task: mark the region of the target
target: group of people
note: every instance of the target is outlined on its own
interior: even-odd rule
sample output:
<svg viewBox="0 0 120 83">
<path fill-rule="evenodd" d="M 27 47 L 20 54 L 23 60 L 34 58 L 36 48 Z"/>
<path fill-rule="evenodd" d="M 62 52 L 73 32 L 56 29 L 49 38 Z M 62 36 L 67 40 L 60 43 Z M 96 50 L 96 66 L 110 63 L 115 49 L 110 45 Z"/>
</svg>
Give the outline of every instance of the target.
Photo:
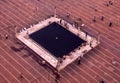
<svg viewBox="0 0 120 83">
<path fill-rule="evenodd" d="M 107 4 L 106 5 L 107 7 L 111 5 L 113 5 L 114 0 L 109 0 Z"/>
<path fill-rule="evenodd" d="M 97 22 L 97 20 L 96 16 L 94 16 L 93 21 L 93 22 Z M 108 25 L 110 27 L 112 27 L 113 23 L 110 21 Z M 101 16 L 100 20 L 103 21 L 104 21 L 105 17 L 103 16 Z"/>
<path fill-rule="evenodd" d="M 113 5 L 114 0 L 109 0 L 106 5 L 107 7 L 111 5 Z M 110 21 L 108 24 L 109 27 L 112 27 L 113 25 L 114 24 Z M 97 22 L 96 16 L 93 17 L 93 22 Z M 102 21 L 104 21 L 105 17 L 103 16 L 101 16 L 100 19 Z"/>
</svg>

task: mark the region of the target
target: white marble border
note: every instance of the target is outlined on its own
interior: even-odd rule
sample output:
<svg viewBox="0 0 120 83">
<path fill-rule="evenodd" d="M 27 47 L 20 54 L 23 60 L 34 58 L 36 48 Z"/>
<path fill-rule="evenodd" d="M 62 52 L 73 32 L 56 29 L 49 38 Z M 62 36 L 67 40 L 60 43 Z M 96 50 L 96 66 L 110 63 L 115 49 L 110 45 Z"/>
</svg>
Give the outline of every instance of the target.
<svg viewBox="0 0 120 83">
<path fill-rule="evenodd" d="M 84 55 L 85 53 L 84 54 L 85 50 L 87 52 L 91 50 L 92 49 L 91 47 L 92 45 L 93 48 L 97 46 L 100 42 L 95 39 L 95 38 L 88 36 L 90 35 L 85 36 L 87 35 L 83 32 L 75 28 L 75 27 L 64 20 L 60 18 L 55 17 L 51 17 L 47 19 L 39 22 L 38 24 L 30 26 L 30 28 L 22 30 L 22 31 L 19 32 L 21 33 L 16 33 L 17 40 L 18 38 L 21 41 L 30 48 L 41 57 L 51 65 L 55 68 L 57 67 L 58 70 L 61 70 L 66 67 L 66 66 L 74 61 L 79 57 Z M 65 27 L 66 29 L 65 22 L 67 25 L 67 30 L 69 30 L 70 31 L 84 40 L 88 42 L 87 43 L 85 46 L 79 47 L 81 49 L 76 48 L 74 52 L 71 52 L 69 56 L 66 56 L 66 57 L 58 67 L 58 62 L 57 58 L 56 58 L 47 51 L 42 48 L 41 46 L 36 43 L 31 39 L 29 38 L 29 34 L 31 34 L 45 27 L 46 25 L 47 27 L 50 23 L 54 23 L 52 22 L 56 22 L 61 25 Z M 90 47 L 90 42 L 91 44 L 91 45 Z M 61 19 L 61 23 L 60 21 Z"/>
</svg>

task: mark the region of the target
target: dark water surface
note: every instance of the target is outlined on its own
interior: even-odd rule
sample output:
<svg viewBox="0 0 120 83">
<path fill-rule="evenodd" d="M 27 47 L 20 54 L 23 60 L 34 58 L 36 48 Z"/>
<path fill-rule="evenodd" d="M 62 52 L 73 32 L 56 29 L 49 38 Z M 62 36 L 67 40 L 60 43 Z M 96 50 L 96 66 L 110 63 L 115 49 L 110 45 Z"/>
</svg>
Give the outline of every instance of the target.
<svg viewBox="0 0 120 83">
<path fill-rule="evenodd" d="M 36 42 L 39 44 L 48 51 L 56 57 L 58 58 L 59 57 L 63 57 L 61 56 L 66 55 L 72 51 L 84 42 L 85 42 L 85 41 L 75 35 L 66 29 L 64 28 L 60 25 L 54 22 L 55 23 L 50 24 L 50 25 L 45 27 L 45 28 L 38 30 L 38 31 L 31 34 L 30 37 L 31 38 Z"/>
</svg>

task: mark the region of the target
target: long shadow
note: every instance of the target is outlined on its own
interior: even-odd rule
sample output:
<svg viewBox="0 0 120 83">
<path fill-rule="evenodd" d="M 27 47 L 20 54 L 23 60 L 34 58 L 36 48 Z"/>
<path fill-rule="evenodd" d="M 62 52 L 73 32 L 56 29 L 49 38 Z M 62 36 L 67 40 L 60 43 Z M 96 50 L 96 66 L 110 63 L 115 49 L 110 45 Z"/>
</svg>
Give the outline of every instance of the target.
<svg viewBox="0 0 120 83">
<path fill-rule="evenodd" d="M 33 53 L 30 51 L 32 50 L 30 50 L 26 47 L 20 49 L 23 50 L 27 52 L 27 54 L 25 54 L 21 57 L 26 58 L 31 56 L 32 58 Z"/>
<path fill-rule="evenodd" d="M 9 47 L 14 51 L 17 52 L 22 50 L 13 46 Z"/>
<path fill-rule="evenodd" d="M 53 68 L 48 62 L 47 64 L 47 60 L 45 64 L 42 64 L 42 62 L 44 59 L 40 57 L 40 56 L 33 52 L 31 52 L 32 58 L 34 60 L 41 66 L 46 70 L 49 72 L 52 72 L 54 75 L 55 68 Z"/>
</svg>

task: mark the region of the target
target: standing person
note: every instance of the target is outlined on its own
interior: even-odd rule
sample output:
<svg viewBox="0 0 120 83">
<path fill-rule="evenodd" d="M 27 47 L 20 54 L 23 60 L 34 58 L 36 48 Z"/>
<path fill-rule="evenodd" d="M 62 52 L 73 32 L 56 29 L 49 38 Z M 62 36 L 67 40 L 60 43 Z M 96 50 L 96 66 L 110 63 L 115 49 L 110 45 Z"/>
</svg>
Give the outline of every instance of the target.
<svg viewBox="0 0 120 83">
<path fill-rule="evenodd" d="M 42 60 L 41 65 L 44 66 L 46 65 L 46 61 Z"/>
<path fill-rule="evenodd" d="M 112 63 L 114 66 L 117 62 L 113 60 Z"/>
<path fill-rule="evenodd" d="M 96 17 L 94 15 L 93 22 L 96 22 Z"/>
<path fill-rule="evenodd" d="M 15 34 L 19 32 L 18 31 L 17 27 L 15 27 L 14 32 Z"/>
<path fill-rule="evenodd" d="M 113 25 L 111 21 L 109 24 L 109 27 L 113 27 L 111 26 Z"/>
<path fill-rule="evenodd" d="M 91 41 L 90 42 L 90 47 L 93 48 L 92 45 L 93 40 Z"/>
<path fill-rule="evenodd" d="M 82 30 L 83 27 L 84 29 L 85 25 L 86 24 L 81 24 L 81 27 L 80 25 L 79 30 Z"/>
<path fill-rule="evenodd" d="M 57 17 L 56 11 L 57 13 L 57 7 L 55 5 L 54 10 L 54 17 Z"/>
<path fill-rule="evenodd" d="M 78 58 L 78 65 L 80 65 L 81 64 L 81 60 L 83 56 L 83 54 L 81 54 Z"/>
<path fill-rule="evenodd" d="M 101 79 L 100 83 L 104 83 L 103 79 L 102 81 Z"/>
<path fill-rule="evenodd" d="M 56 67 L 57 71 L 58 70 L 60 66 L 63 61 L 60 57 L 58 57 L 58 61 Z"/>
<path fill-rule="evenodd" d="M 62 19 L 60 19 L 60 25 L 62 23 Z"/>
<path fill-rule="evenodd" d="M 88 33 L 86 31 L 85 34 L 86 40 L 87 38 Z"/>
<path fill-rule="evenodd" d="M 109 5 L 113 5 L 113 1 L 111 0 L 109 1 Z"/>
<path fill-rule="evenodd" d="M 6 33 L 5 38 L 6 39 L 8 39 L 8 35 Z"/>
<path fill-rule="evenodd" d="M 23 73 L 20 73 L 20 79 L 24 78 L 23 77 Z"/>
<path fill-rule="evenodd" d="M 110 1 L 106 4 L 107 8 L 109 5 L 113 5 L 114 0 L 108 0 Z"/>
<path fill-rule="evenodd" d="M 78 65 L 82 64 L 81 63 L 81 57 L 79 57 L 78 60 Z"/>
<path fill-rule="evenodd" d="M 2 36 L 0 34 L 0 39 L 2 39 Z"/>
<path fill-rule="evenodd" d="M 56 83 L 60 83 L 60 75 L 58 71 L 55 71 L 54 73 L 55 75 L 55 79 Z"/>
<path fill-rule="evenodd" d="M 109 5 L 110 4 L 106 4 L 107 8 Z"/>
<path fill-rule="evenodd" d="M 68 12 L 66 17 L 69 18 L 70 16 L 70 14 Z"/>
<path fill-rule="evenodd" d="M 38 12 L 39 12 L 39 7 L 35 7 L 35 11 Z"/>
<path fill-rule="evenodd" d="M 26 31 L 26 39 L 30 38 L 29 37 L 29 33 L 30 32 Z"/>
<path fill-rule="evenodd" d="M 104 18 L 106 17 L 102 16 L 101 17 L 101 21 L 104 21 Z"/>
<path fill-rule="evenodd" d="M 77 18 L 76 22 L 77 22 L 80 27 L 83 23 L 83 22 L 81 18 Z"/>
<path fill-rule="evenodd" d="M 101 34 L 102 33 L 98 32 L 97 43 L 99 43 Z"/>
</svg>

